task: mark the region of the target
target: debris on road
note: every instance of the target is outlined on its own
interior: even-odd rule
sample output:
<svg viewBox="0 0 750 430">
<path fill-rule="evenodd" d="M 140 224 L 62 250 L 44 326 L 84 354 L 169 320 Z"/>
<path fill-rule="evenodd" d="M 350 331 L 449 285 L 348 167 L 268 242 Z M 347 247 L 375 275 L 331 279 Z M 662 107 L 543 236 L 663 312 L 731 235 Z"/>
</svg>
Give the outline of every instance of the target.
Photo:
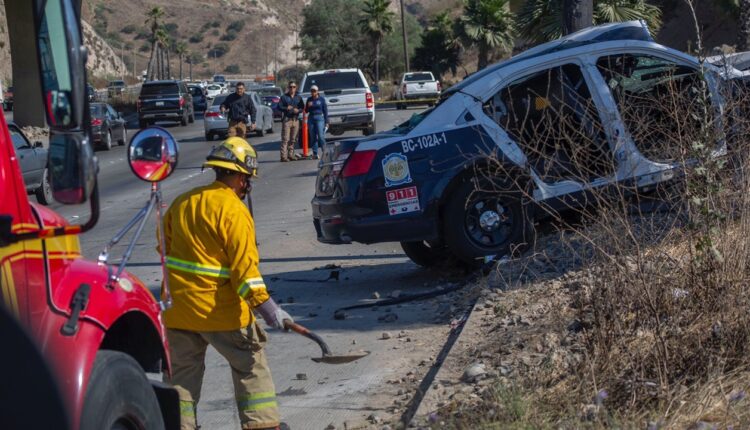
<svg viewBox="0 0 750 430">
<path fill-rule="evenodd" d="M 382 340 L 386 340 L 391 339 L 391 334 L 388 332 L 383 332 L 381 335 L 380 339 Z"/>
<path fill-rule="evenodd" d="M 380 295 L 379 292 L 374 292 L 371 297 L 373 299 L 380 299 Z"/>
<path fill-rule="evenodd" d="M 389 323 L 394 322 L 398 320 L 398 315 L 394 313 L 390 312 L 385 314 L 378 317 L 378 321 Z"/>
<path fill-rule="evenodd" d="M 340 265 L 331 263 L 332 264 L 327 264 L 323 266 L 316 267 L 312 270 L 328 270 L 339 269 L 343 266 Z"/>
<path fill-rule="evenodd" d="M 308 378 L 306 373 L 297 373 L 296 375 L 296 379 L 299 380 L 307 380 Z"/>
</svg>

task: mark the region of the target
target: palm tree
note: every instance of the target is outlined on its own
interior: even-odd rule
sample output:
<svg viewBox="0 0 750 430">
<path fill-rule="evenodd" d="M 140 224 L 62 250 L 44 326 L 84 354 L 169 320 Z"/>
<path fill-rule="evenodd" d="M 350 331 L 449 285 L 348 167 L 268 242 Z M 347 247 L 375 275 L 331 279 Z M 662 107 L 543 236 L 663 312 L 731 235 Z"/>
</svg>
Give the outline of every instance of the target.
<svg viewBox="0 0 750 430">
<path fill-rule="evenodd" d="M 151 32 L 150 42 L 151 40 L 151 50 L 150 57 L 147 69 L 147 78 L 151 80 L 154 79 L 156 73 L 154 61 L 158 61 L 158 51 L 160 47 L 158 43 L 157 34 L 158 30 L 162 27 L 162 19 L 165 14 L 163 8 L 157 6 L 150 9 L 146 12 L 146 18 L 145 23 L 149 28 Z"/>
<path fill-rule="evenodd" d="M 564 32 L 562 2 L 558 0 L 526 0 L 517 17 L 517 22 L 521 35 L 530 42 L 541 42 L 555 39 L 561 37 Z M 652 32 L 656 32 L 661 25 L 661 10 L 656 6 L 650 4 L 643 0 L 594 0 L 593 19 L 595 24 L 642 19 L 646 21 Z"/>
<path fill-rule="evenodd" d="M 448 12 L 442 12 L 434 17 L 426 30 L 421 35 L 421 44 L 415 48 L 412 64 L 417 70 L 430 70 L 438 78 L 450 70 L 455 77 L 457 69 L 461 64 L 460 56 L 462 48 L 460 41 L 455 35 L 453 24 Z"/>
<path fill-rule="evenodd" d="M 179 42 L 175 44 L 175 52 L 178 56 L 179 60 L 179 79 L 182 80 L 183 76 L 183 58 L 187 52 L 187 44 L 184 42 Z"/>
<path fill-rule="evenodd" d="M 159 27 L 156 32 L 157 45 L 159 46 L 160 61 L 160 65 L 159 70 L 160 79 L 169 79 L 170 75 L 169 62 L 169 51 L 168 49 L 170 40 L 169 35 L 163 27 Z"/>
<path fill-rule="evenodd" d="M 464 0 L 464 13 L 460 21 L 460 29 L 465 39 L 478 48 L 478 71 L 489 65 L 490 55 L 499 48 L 506 52 L 511 50 L 514 43 L 515 33 L 514 16 L 510 11 L 509 0 Z"/>
<path fill-rule="evenodd" d="M 362 12 L 362 16 L 358 22 L 360 24 L 362 31 L 369 35 L 373 43 L 375 52 L 375 83 L 379 83 L 379 72 L 380 50 L 382 41 L 385 35 L 393 31 L 393 21 L 395 14 L 389 9 L 391 2 L 390 0 L 365 0 Z"/>
</svg>

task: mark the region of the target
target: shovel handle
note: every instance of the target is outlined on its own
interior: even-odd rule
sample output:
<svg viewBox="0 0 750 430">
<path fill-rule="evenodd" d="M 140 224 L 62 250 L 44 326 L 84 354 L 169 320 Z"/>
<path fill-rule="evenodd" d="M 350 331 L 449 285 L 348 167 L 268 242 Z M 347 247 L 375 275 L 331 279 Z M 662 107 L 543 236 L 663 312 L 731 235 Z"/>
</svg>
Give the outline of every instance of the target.
<svg viewBox="0 0 750 430">
<path fill-rule="evenodd" d="M 328 356 L 332 354 L 328 346 L 322 338 L 318 335 L 305 327 L 291 321 L 292 320 L 284 319 L 284 325 L 285 329 L 289 329 L 314 341 L 318 344 L 322 351 L 322 356 Z"/>
</svg>

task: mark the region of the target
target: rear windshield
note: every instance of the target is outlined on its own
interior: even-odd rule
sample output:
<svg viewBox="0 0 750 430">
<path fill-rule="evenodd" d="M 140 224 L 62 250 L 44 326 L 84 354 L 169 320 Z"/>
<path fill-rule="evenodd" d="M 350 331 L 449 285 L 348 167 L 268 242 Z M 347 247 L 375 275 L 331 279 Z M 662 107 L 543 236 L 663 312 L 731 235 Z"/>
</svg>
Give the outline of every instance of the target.
<svg viewBox="0 0 750 430">
<path fill-rule="evenodd" d="M 216 82 L 225 82 L 226 80 L 224 76 L 222 75 L 217 75 L 213 77 L 213 81 Z"/>
<path fill-rule="evenodd" d="M 405 81 L 409 82 L 422 81 L 433 81 L 434 79 L 431 73 L 412 73 L 414 74 L 406 75 L 405 77 Z"/>
<path fill-rule="evenodd" d="M 115 86 L 125 86 L 125 85 L 124 81 L 111 81 L 109 85 L 114 87 Z"/>
<path fill-rule="evenodd" d="M 179 94 L 178 85 L 173 83 L 165 83 L 161 84 L 155 84 L 143 85 L 141 91 L 141 95 L 149 95 L 147 96 L 156 95 L 162 95 Z"/>
<path fill-rule="evenodd" d="M 213 106 L 217 106 L 224 102 L 224 101 L 226 98 L 226 96 L 224 94 L 223 96 L 219 96 L 214 98 L 212 105 Z"/>
<path fill-rule="evenodd" d="M 261 96 L 281 96 L 282 92 L 281 88 L 275 87 L 263 87 L 265 88 L 261 88 L 254 90 Z"/>
<path fill-rule="evenodd" d="M 220 90 L 223 88 L 219 85 L 210 85 L 206 87 L 208 88 L 206 89 L 211 90 Z"/>
<path fill-rule="evenodd" d="M 306 77 L 303 92 L 309 93 L 311 85 L 318 85 L 319 91 L 323 92 L 333 90 L 360 88 L 365 88 L 364 83 L 357 72 L 338 72 L 334 73 L 330 73 L 311 75 Z"/>
<path fill-rule="evenodd" d="M 193 96 L 201 96 L 203 95 L 203 91 L 202 88 L 195 86 L 193 87 L 189 87 L 190 91 Z"/>
<path fill-rule="evenodd" d="M 90 112 L 92 117 L 102 117 L 104 114 L 104 106 L 102 105 L 97 105 L 93 104 L 95 105 L 90 105 Z"/>
</svg>

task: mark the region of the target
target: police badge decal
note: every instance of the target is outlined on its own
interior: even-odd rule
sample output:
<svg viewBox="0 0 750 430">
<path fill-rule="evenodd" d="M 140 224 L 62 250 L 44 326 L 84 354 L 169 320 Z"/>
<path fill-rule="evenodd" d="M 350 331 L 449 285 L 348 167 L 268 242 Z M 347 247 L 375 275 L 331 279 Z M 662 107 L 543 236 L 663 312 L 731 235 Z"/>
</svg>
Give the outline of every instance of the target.
<svg viewBox="0 0 750 430">
<path fill-rule="evenodd" d="M 412 180 L 409 169 L 408 160 L 405 155 L 398 153 L 393 153 L 388 155 L 382 160 L 382 164 L 386 187 L 391 187 L 411 183 Z"/>
</svg>

